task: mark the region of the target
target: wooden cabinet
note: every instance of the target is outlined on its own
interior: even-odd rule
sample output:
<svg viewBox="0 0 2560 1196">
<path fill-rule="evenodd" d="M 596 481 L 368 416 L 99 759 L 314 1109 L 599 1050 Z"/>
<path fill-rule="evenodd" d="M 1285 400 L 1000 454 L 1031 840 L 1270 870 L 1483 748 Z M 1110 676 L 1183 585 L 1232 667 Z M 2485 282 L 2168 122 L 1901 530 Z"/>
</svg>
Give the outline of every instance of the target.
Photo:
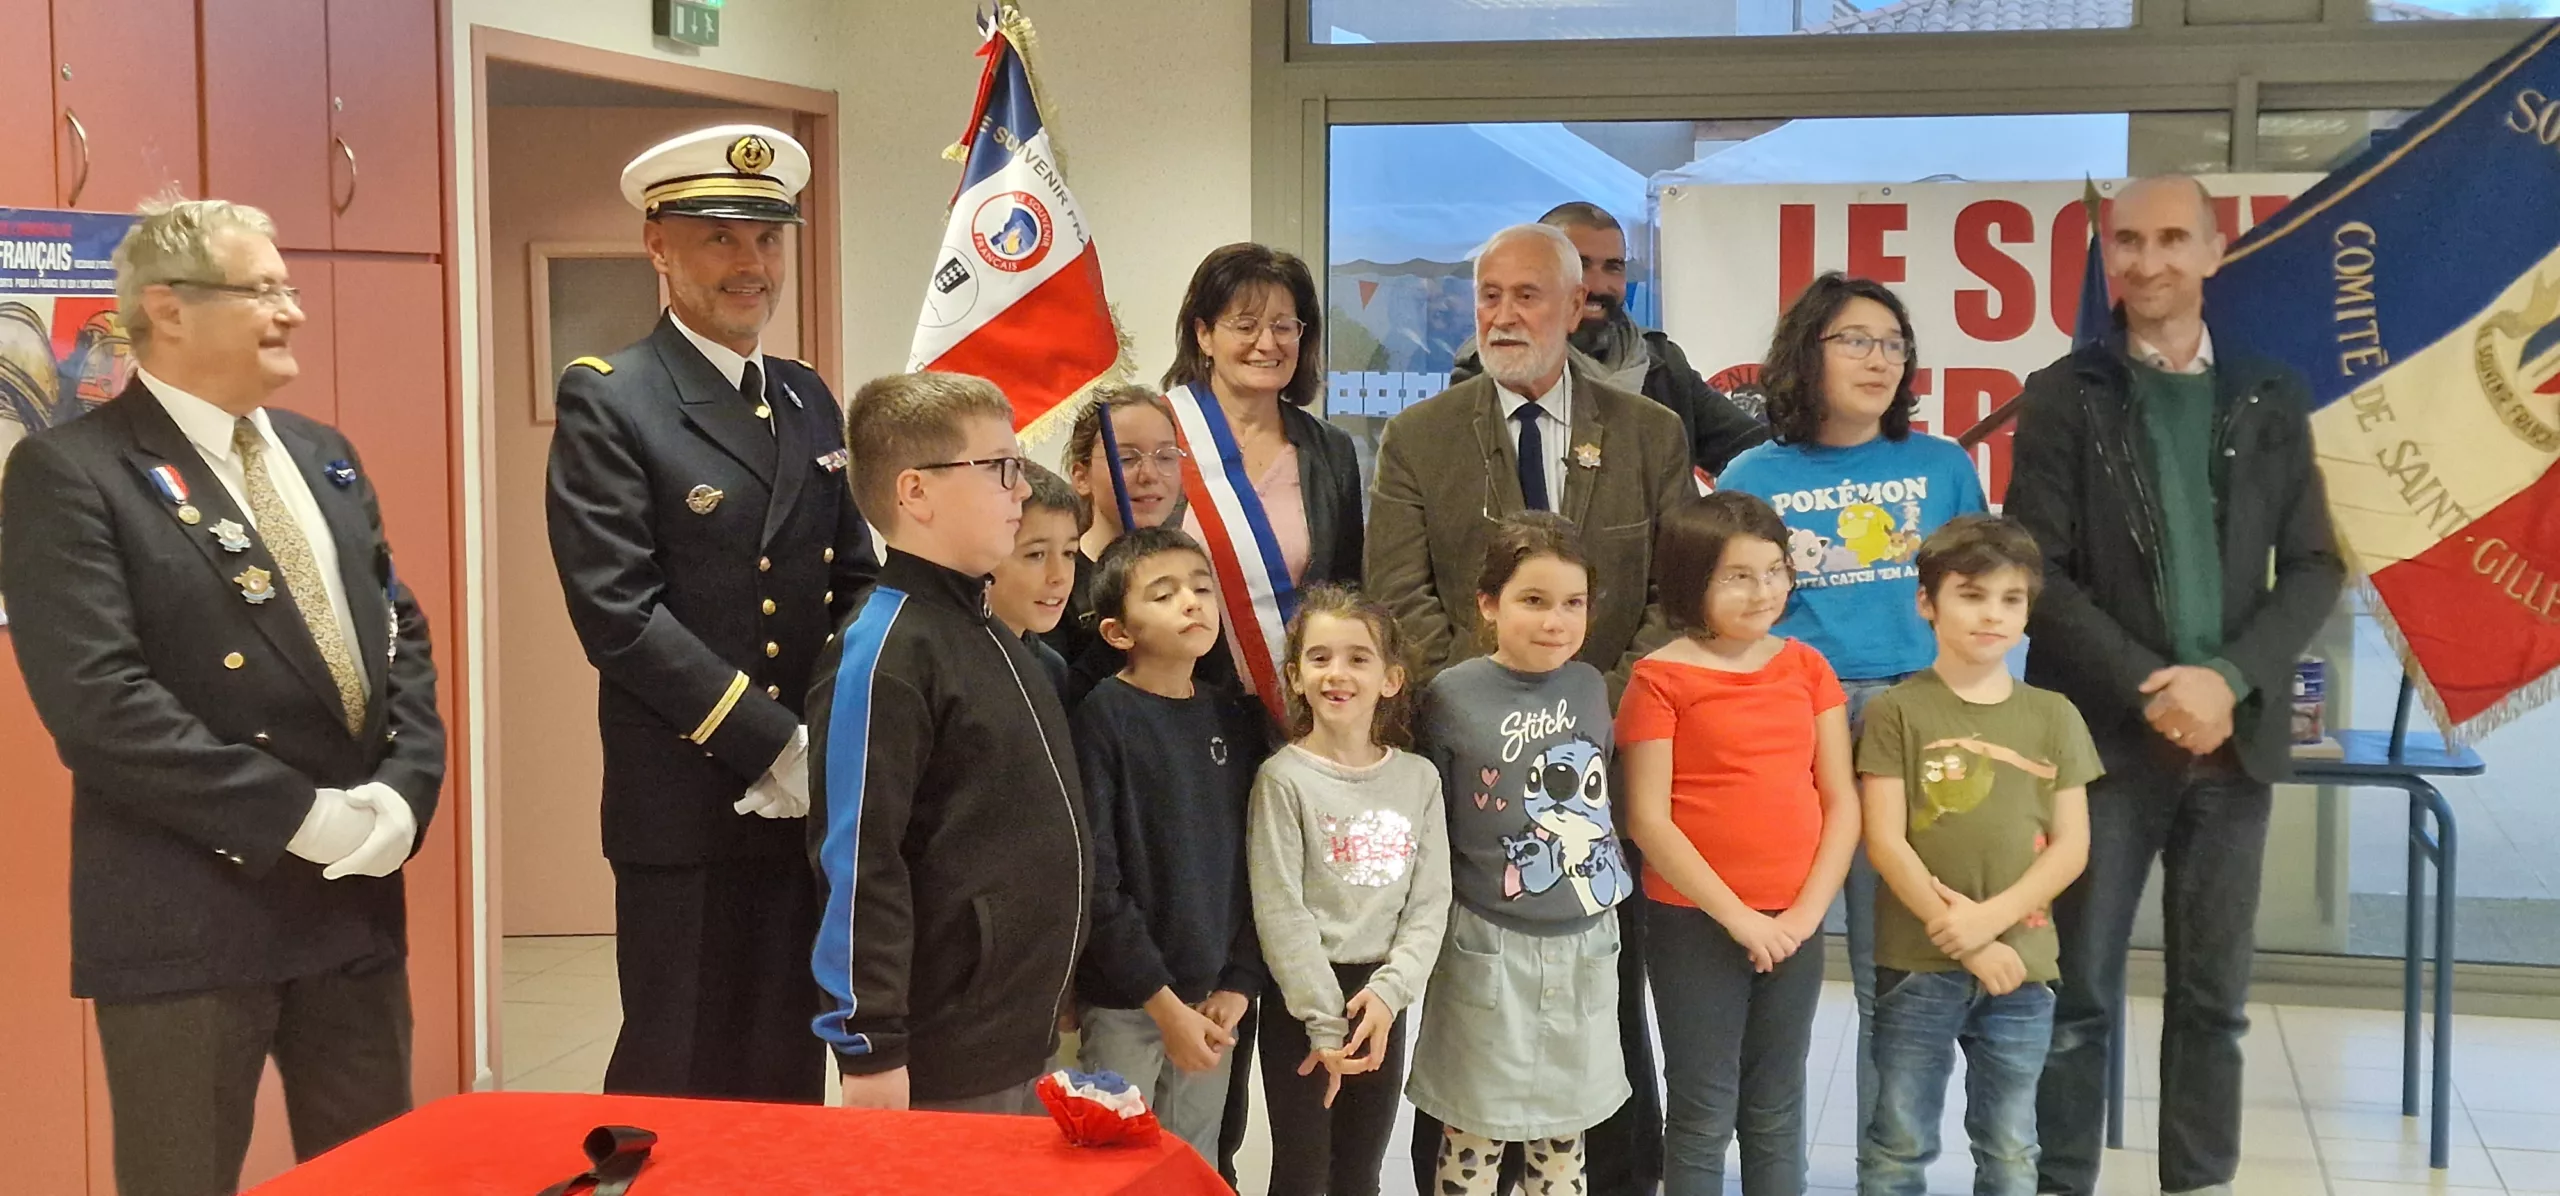
<svg viewBox="0 0 2560 1196">
<path fill-rule="evenodd" d="M 282 248 L 432 254 L 441 249 L 441 165 L 434 0 L 202 0 L 207 193 L 265 208 L 277 221 Z"/>
<path fill-rule="evenodd" d="M 51 121 L 56 148 L 55 193 L 60 206 L 124 212 L 172 188 L 184 195 L 198 195 L 202 178 L 195 0 L 57 0 L 51 6 L 54 70 Z"/>
<path fill-rule="evenodd" d="M 0 206 L 43 208 L 56 202 L 53 138 L 59 112 L 54 106 L 49 0 L 0 0 Z"/>
<path fill-rule="evenodd" d="M 203 0 L 205 194 L 265 209 L 278 226 L 278 244 L 285 249 L 327 250 L 332 247 L 332 214 L 330 208 L 329 80 L 316 66 L 327 57 L 326 0 Z"/>
<path fill-rule="evenodd" d="M 271 405 L 286 408 L 329 424 L 337 424 L 340 404 L 336 375 L 338 322 L 335 303 L 334 266 L 326 257 L 288 252 L 286 260 L 292 284 L 302 291 L 300 306 L 306 322 L 295 331 L 291 344 L 299 367 L 299 377 L 270 399 Z"/>
<path fill-rule="evenodd" d="M 441 248 L 442 228 L 436 5 L 432 0 L 327 0 L 327 57 L 330 94 L 330 201 L 337 214 L 334 247 L 342 251 L 434 253 Z"/>
</svg>

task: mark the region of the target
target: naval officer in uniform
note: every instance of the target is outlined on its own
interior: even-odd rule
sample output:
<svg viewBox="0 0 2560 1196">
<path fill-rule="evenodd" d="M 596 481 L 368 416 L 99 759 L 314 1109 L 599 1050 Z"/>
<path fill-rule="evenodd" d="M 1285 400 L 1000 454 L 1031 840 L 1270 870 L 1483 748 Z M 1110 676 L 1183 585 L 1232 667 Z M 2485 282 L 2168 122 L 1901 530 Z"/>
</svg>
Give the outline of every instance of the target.
<svg viewBox="0 0 2560 1196">
<path fill-rule="evenodd" d="M 730 124 L 676 137 L 637 156 L 622 173 L 622 192 L 645 215 L 644 240 L 670 305 L 649 337 L 604 359 L 579 358 L 561 376 L 547 484 L 548 533 L 574 626 L 601 678 L 598 712 L 603 751 L 602 840 L 614 875 L 622 1028 L 605 1076 L 605 1091 L 817 1102 L 823 1095 L 823 1046 L 809 1029 L 820 999 L 808 966 L 819 906 L 803 834 L 809 793 L 802 711 L 815 657 L 875 562 L 845 479 L 841 413 L 828 387 L 806 363 L 762 352 L 761 337 L 775 311 L 810 158 L 793 138 L 770 128 Z"/>
</svg>

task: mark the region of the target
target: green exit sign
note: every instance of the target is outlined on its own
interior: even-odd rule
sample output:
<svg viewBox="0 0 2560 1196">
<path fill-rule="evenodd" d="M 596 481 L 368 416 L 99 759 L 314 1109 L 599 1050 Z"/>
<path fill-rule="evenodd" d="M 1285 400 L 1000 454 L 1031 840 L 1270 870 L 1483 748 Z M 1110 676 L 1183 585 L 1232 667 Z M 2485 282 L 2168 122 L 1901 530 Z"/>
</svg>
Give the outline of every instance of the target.
<svg viewBox="0 0 2560 1196">
<path fill-rule="evenodd" d="M 721 16 L 724 0 L 654 0 L 653 29 L 658 36 L 695 46 L 716 47 L 719 43 Z"/>
</svg>

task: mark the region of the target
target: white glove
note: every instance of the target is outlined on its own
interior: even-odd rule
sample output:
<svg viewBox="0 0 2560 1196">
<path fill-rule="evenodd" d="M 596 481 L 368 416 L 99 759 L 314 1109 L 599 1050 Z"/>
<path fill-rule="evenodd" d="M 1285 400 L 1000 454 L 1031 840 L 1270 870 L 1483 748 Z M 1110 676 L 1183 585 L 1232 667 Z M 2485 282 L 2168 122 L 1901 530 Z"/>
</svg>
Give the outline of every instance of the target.
<svg viewBox="0 0 2560 1196">
<path fill-rule="evenodd" d="M 296 856 L 324 866 L 336 863 L 362 846 L 377 821 L 371 811 L 352 804 L 346 791 L 333 788 L 316 789 L 314 800 L 299 828 L 287 844 L 287 851 Z"/>
<path fill-rule="evenodd" d="M 334 880 L 353 875 L 386 877 L 402 868 L 414 845 L 417 830 L 414 815 L 404 797 L 385 783 L 371 782 L 347 792 L 348 803 L 373 812 L 373 829 L 360 847 L 324 869 L 324 879 Z"/>
<path fill-rule="evenodd" d="M 741 815 L 752 814 L 768 818 L 805 818 L 809 809 L 808 748 L 807 728 L 803 726 L 798 728 L 770 768 L 732 808 Z"/>
</svg>

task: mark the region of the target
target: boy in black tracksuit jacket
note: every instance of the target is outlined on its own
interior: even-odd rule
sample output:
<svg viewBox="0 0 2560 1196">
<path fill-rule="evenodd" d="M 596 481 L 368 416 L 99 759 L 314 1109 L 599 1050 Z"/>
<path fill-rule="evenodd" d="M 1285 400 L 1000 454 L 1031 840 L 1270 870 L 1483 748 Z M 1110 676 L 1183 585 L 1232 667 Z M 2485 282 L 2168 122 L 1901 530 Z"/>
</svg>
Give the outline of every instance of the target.
<svg viewBox="0 0 2560 1196">
<path fill-rule="evenodd" d="M 812 967 L 827 998 L 814 1029 L 838 1054 L 848 1105 L 1039 1114 L 1031 1089 L 1055 1050 L 1085 932 L 1092 862 L 1065 713 L 1037 658 L 986 606 L 987 572 L 1011 550 L 1022 490 L 1008 403 L 989 382 L 964 376 L 910 374 L 878 379 L 858 392 L 846 415 L 856 498 L 866 512 L 887 512 L 885 564 L 822 654 L 809 703 L 812 855 L 825 899 Z"/>
</svg>

